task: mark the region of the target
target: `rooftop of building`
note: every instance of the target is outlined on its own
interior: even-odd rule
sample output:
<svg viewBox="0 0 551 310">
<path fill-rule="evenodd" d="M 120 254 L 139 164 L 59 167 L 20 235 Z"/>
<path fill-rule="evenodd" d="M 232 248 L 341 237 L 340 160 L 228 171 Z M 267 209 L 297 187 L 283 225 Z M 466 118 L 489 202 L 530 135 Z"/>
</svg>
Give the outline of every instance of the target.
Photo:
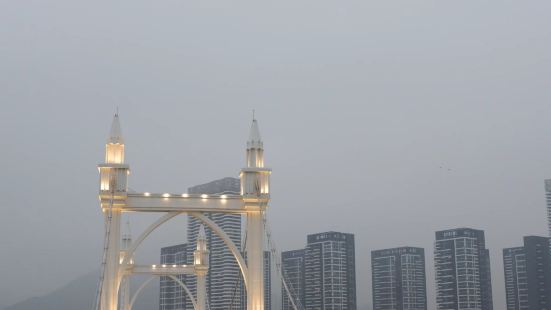
<svg viewBox="0 0 551 310">
<path fill-rule="evenodd" d="M 309 243 L 313 243 L 323 241 L 354 241 L 354 234 L 350 233 L 339 232 L 333 231 L 327 231 L 329 232 L 324 232 L 312 234 L 307 235 L 307 242 Z"/>
<path fill-rule="evenodd" d="M 407 246 L 400 246 L 402 247 L 388 248 L 386 249 L 372 250 L 371 253 L 372 256 L 387 256 L 399 254 L 423 254 L 424 256 L 424 248 Z"/>
<path fill-rule="evenodd" d="M 484 237 L 484 232 L 483 230 L 464 227 L 459 227 L 461 228 L 456 228 L 444 230 L 437 231 L 435 232 L 436 240 L 443 240 L 452 238 L 463 237 Z"/>
</svg>

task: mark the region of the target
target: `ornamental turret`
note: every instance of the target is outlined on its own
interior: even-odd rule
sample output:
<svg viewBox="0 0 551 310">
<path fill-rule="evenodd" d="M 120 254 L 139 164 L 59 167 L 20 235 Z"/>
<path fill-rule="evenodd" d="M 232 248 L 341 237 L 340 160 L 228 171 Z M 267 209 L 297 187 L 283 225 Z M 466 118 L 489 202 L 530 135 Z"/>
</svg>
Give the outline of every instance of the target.
<svg viewBox="0 0 551 310">
<path fill-rule="evenodd" d="M 125 252 L 130 248 L 132 241 L 132 237 L 130 227 L 130 223 L 128 219 L 125 226 L 125 229 L 122 234 L 121 247 L 121 252 Z"/>
<path fill-rule="evenodd" d="M 207 247 L 207 240 L 204 226 L 202 224 L 199 229 L 196 246 L 196 250 L 194 252 L 194 263 L 195 267 L 206 267 L 208 270 L 209 262 L 209 251 Z"/>
<path fill-rule="evenodd" d="M 127 195 L 127 176 L 129 173 L 129 166 L 124 163 L 125 147 L 120 124 L 118 112 L 113 117 L 110 133 L 105 148 L 105 162 L 98 165 L 100 176 L 100 196 L 102 207 L 116 207 L 124 205 L 124 201 Z"/>
<path fill-rule="evenodd" d="M 260 168 L 264 167 L 263 152 L 263 144 L 260 133 L 257 120 L 253 118 L 252 124 L 250 129 L 249 138 L 247 142 L 247 168 Z"/>
<path fill-rule="evenodd" d="M 105 163 L 116 164 L 124 164 L 124 141 L 122 135 L 118 113 L 117 112 L 114 116 L 112 123 L 109 137 L 107 141 L 105 155 Z"/>
<path fill-rule="evenodd" d="M 271 170 L 264 167 L 264 155 L 263 142 L 261 137 L 257 120 L 253 118 L 249 134 L 249 138 L 247 142 L 246 159 L 246 168 L 241 169 L 241 185 L 242 195 L 249 197 L 254 197 L 258 199 L 265 198 L 269 195 L 269 177 Z"/>
<path fill-rule="evenodd" d="M 122 263 L 127 255 L 132 243 L 132 237 L 130 227 L 130 222 L 131 221 L 127 220 L 124 231 L 123 230 L 122 235 L 120 247 L 120 263 Z M 134 264 L 133 258 L 131 256 L 128 262 L 130 264 Z"/>
<path fill-rule="evenodd" d="M 197 288 L 196 295 L 197 305 L 196 309 L 201 310 L 207 310 L 207 305 L 206 301 L 207 297 L 206 292 L 206 276 L 208 272 L 209 266 L 209 252 L 207 248 L 207 240 L 204 226 L 201 224 L 197 238 L 196 249 L 193 254 L 194 254 L 194 266 L 196 277 L 196 281 Z"/>
</svg>

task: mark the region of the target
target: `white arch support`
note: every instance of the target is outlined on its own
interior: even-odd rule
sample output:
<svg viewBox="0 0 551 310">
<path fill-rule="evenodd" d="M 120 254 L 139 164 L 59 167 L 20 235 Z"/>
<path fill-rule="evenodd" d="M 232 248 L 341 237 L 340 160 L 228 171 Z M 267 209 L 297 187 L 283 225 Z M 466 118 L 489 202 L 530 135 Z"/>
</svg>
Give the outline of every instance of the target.
<svg viewBox="0 0 551 310">
<path fill-rule="evenodd" d="M 168 277 L 169 277 L 177 283 L 183 288 L 190 299 L 192 303 L 195 310 L 198 310 L 198 306 L 195 299 L 187 287 L 183 282 L 173 275 L 168 275 Z"/>
<path fill-rule="evenodd" d="M 132 243 L 127 251 L 121 264 L 121 270 L 126 270 L 129 260 L 134 254 L 138 246 L 156 229 L 161 225 L 181 213 L 167 213 L 161 217 L 155 222 L 152 224 L 134 241 Z"/>
<path fill-rule="evenodd" d="M 144 281 L 136 291 L 133 296 L 129 304 L 129 308 L 123 310 L 130 310 L 132 309 L 136 299 L 141 292 L 152 280 L 156 278 L 157 277 L 151 276 L 145 281 Z"/>
<path fill-rule="evenodd" d="M 236 245 L 222 229 L 215 223 L 203 214 L 199 212 L 189 212 L 190 215 L 193 216 L 205 224 L 217 234 L 224 242 L 228 247 L 236 259 L 241 271 L 244 281 L 246 292 L 248 289 L 248 270 L 244 259 Z M 132 257 L 139 246 L 152 232 L 160 226 L 176 216 L 186 212 L 172 212 L 164 215 L 151 225 L 132 243 L 125 256 L 121 264 L 121 270 L 126 270 L 130 257 Z"/>
<path fill-rule="evenodd" d="M 192 294 L 186 285 L 176 277 L 172 275 L 168 275 L 166 276 L 170 278 L 183 288 L 186 293 L 186 294 L 190 299 L 192 303 L 195 310 L 197 310 L 197 304 Z M 153 276 L 149 278 L 144 282 L 142 284 L 137 290 L 134 294 L 131 300 L 128 310 L 131 310 L 138 296 L 141 292 L 155 277 L 153 277 Z"/>
<path fill-rule="evenodd" d="M 189 214 L 200 220 L 216 233 L 224 242 L 228 247 L 236 259 L 241 270 L 244 281 L 246 291 L 248 291 L 248 269 L 244 259 L 240 252 L 233 241 L 229 237 L 219 226 L 203 214 L 198 212 L 190 212 Z"/>
</svg>

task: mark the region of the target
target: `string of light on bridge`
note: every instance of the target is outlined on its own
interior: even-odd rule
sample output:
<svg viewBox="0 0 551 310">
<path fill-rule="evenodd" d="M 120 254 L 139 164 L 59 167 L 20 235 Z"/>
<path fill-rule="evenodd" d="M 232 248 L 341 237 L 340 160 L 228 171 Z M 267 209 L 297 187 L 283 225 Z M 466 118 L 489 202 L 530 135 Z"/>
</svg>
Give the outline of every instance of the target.
<svg viewBox="0 0 551 310">
<path fill-rule="evenodd" d="M 188 265 L 174 265 L 168 266 L 164 264 L 162 265 L 160 265 L 161 268 L 170 268 L 170 267 L 174 268 L 181 267 L 188 267 Z M 155 269 L 159 267 L 158 265 L 153 264 L 152 266 L 151 264 L 152 269 Z"/>
<path fill-rule="evenodd" d="M 179 195 L 180 194 L 161 193 L 163 194 L 157 193 L 144 192 L 143 194 L 135 194 L 129 193 L 129 196 L 136 195 L 141 195 L 145 197 L 158 198 L 162 197 L 163 198 L 190 198 L 213 199 L 240 199 L 243 197 L 239 195 L 229 195 L 225 194 L 219 195 L 195 194 L 191 194 L 191 195 L 186 193 Z"/>
</svg>

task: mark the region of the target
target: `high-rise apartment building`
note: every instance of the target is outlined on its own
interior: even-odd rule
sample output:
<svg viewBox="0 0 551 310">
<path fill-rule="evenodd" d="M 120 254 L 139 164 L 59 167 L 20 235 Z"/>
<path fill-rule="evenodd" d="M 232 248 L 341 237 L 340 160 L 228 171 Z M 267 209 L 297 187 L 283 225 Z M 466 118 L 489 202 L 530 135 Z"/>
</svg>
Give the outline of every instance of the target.
<svg viewBox="0 0 551 310">
<path fill-rule="evenodd" d="M 303 249 L 287 251 L 281 252 L 281 259 L 282 261 L 281 266 L 283 275 L 288 288 L 293 300 L 300 309 L 299 303 L 304 309 L 305 301 L 305 250 Z M 282 284 L 282 310 L 294 310 L 292 303 L 285 289 Z"/>
<path fill-rule="evenodd" d="M 424 249 L 413 247 L 400 247 L 396 248 L 371 251 L 372 281 L 373 305 L 373 310 L 427 310 L 425 263 Z"/>
<path fill-rule="evenodd" d="M 435 260 L 436 284 L 436 301 L 438 310 L 492 310 L 493 308 L 489 251 L 485 247 L 484 231 L 467 228 L 459 228 L 436 232 L 436 239 L 434 252 Z"/>
<path fill-rule="evenodd" d="M 529 310 L 528 305 L 526 267 L 526 255 L 523 247 L 517 247 L 513 248 L 509 248 L 503 249 L 503 255 L 506 297 L 507 310 Z"/>
<path fill-rule="evenodd" d="M 307 236 L 307 247 L 303 249 L 282 252 L 281 265 L 283 274 L 293 300 L 299 309 L 314 310 L 357 310 L 356 290 L 354 234 L 335 232 L 326 232 L 324 233 L 312 234 Z M 294 309 L 291 301 L 284 287 L 282 287 L 282 310 Z"/>
<path fill-rule="evenodd" d="M 167 310 L 186 309 L 186 302 L 189 302 L 186 294 L 178 284 L 167 276 L 162 276 L 160 279 L 160 295 L 159 310 Z M 187 244 L 174 245 L 176 246 L 165 247 L 161 249 L 161 264 L 188 264 L 188 248 Z M 186 282 L 185 275 L 178 275 L 179 280 Z M 193 253 L 193 248 L 189 251 Z"/>
<path fill-rule="evenodd" d="M 551 256 L 548 249 L 549 238 L 545 237 L 532 236 L 524 237 L 524 247 L 507 248 L 503 250 L 503 256 L 505 279 L 507 310 L 536 310 L 551 309 Z"/>
<path fill-rule="evenodd" d="M 325 232 L 316 234 L 308 235 L 305 253 L 305 309 L 310 310 L 355 310 L 357 306 L 356 299 L 355 258 L 354 235 L 345 233 L 335 232 Z"/>
</svg>

